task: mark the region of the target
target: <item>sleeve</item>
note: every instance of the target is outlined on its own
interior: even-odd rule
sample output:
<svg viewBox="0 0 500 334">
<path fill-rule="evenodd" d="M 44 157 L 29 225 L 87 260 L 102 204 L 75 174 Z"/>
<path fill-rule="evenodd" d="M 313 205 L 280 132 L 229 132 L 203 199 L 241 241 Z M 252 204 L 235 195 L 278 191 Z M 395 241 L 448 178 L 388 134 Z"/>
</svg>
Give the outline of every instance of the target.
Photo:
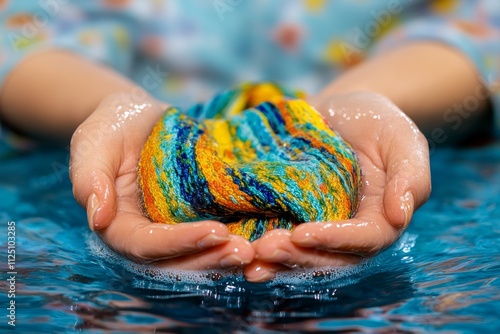
<svg viewBox="0 0 500 334">
<path fill-rule="evenodd" d="M 101 1 L 69 2 L 69 0 L 21 1 L 7 0 L 0 3 L 0 20 L 0 88 L 14 67 L 30 54 L 49 48 L 58 48 L 74 52 L 85 57 L 108 65 L 121 73 L 128 74 L 133 56 L 134 45 L 137 31 L 137 23 L 125 8 L 107 7 Z"/>
<path fill-rule="evenodd" d="M 478 104 L 472 99 L 491 99 L 494 111 L 494 130 L 496 136 L 500 138 L 500 2 L 496 0 L 466 0 L 462 1 L 427 1 L 427 5 L 421 8 L 420 15 L 414 16 L 376 42 L 373 52 L 378 53 L 384 50 L 412 40 L 434 40 L 445 43 L 460 50 L 473 62 L 485 85 L 488 89 L 487 93 L 483 92 L 479 86 L 474 95 L 464 100 L 464 104 L 470 104 L 470 108 Z"/>
<path fill-rule="evenodd" d="M 65 0 L 23 1 L 5 0 L 0 2 L 0 90 L 11 71 L 30 54 L 54 48 L 70 51 L 92 60 L 103 63 L 126 75 L 130 75 L 135 40 L 137 40 L 137 23 L 126 8 L 106 7 L 103 1 L 92 0 L 77 2 Z M 0 140 L 2 145 L 17 149 L 21 149 L 32 146 L 27 139 L 14 133 L 4 124 L 0 124 Z"/>
</svg>

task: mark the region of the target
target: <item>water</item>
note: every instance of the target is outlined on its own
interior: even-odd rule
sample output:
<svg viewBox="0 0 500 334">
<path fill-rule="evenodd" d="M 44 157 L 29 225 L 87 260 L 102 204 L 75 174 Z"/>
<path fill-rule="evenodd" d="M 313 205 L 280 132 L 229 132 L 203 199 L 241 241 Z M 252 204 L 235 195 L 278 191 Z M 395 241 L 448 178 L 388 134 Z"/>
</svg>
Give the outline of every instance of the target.
<svg viewBox="0 0 500 334">
<path fill-rule="evenodd" d="M 282 277 L 281 281 L 270 284 L 250 284 L 237 277 L 229 277 L 215 273 L 203 277 L 193 276 L 190 283 L 185 283 L 173 273 L 161 283 L 153 272 L 140 267 L 129 267 L 123 260 L 110 258 L 100 242 L 88 232 L 85 213 L 73 200 L 67 172 L 67 151 L 50 150 L 33 153 L 4 156 L 0 165 L 0 184 L 1 258 L 3 278 L 0 282 L 0 332 L 13 332 L 14 328 L 8 324 L 9 304 L 7 274 L 7 222 L 16 222 L 16 323 L 15 331 L 21 333 L 135 333 L 139 332 L 198 333 L 310 333 L 314 332 L 427 333 L 492 333 L 500 329 L 500 148 L 497 143 L 485 147 L 470 149 L 440 149 L 432 155 L 433 193 L 428 203 L 417 212 L 409 229 L 394 246 L 367 263 L 363 268 L 347 273 L 325 270 L 299 278 Z"/>
</svg>

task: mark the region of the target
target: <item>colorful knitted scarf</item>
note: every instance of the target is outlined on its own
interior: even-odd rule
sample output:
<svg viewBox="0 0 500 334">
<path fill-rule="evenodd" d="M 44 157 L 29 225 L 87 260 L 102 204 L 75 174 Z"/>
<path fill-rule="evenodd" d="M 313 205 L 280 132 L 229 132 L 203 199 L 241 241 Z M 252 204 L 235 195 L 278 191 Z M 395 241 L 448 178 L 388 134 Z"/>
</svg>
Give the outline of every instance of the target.
<svg viewBox="0 0 500 334">
<path fill-rule="evenodd" d="M 163 117 L 155 126 L 142 151 L 139 164 L 139 181 L 145 213 L 152 221 L 172 224 L 210 219 L 226 223 L 231 233 L 241 235 L 251 241 L 260 237 L 267 231 L 278 228 L 291 229 L 302 222 L 343 220 L 353 217 L 357 206 L 360 183 L 360 172 L 356 157 L 350 146 L 333 131 L 319 113 L 304 101 L 296 98 L 297 94 L 268 83 L 260 84 L 246 84 L 236 89 L 219 94 L 207 103 L 195 105 L 185 112 L 173 107 L 167 109 Z"/>
</svg>

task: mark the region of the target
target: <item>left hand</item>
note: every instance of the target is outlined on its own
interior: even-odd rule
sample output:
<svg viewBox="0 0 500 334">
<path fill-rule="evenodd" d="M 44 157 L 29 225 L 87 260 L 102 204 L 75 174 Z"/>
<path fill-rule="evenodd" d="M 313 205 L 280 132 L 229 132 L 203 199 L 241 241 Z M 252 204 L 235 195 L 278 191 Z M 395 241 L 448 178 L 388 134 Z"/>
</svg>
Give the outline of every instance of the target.
<svg viewBox="0 0 500 334">
<path fill-rule="evenodd" d="M 372 256 L 394 243 L 400 236 L 408 225 L 415 210 L 425 203 L 430 194 L 431 188 L 428 144 L 425 138 L 413 121 L 388 99 L 381 95 L 367 92 L 357 92 L 309 102 L 321 112 L 334 130 L 350 143 L 357 155 L 362 171 L 362 181 L 361 198 L 358 210 L 352 219 L 342 221 L 302 223 L 294 231 L 278 230 L 270 231 L 253 243 L 256 254 L 255 259 L 244 271 L 247 280 L 254 282 L 266 281 L 272 279 L 278 271 L 299 267 L 311 267 L 342 266 L 359 262 L 363 257 Z"/>
<path fill-rule="evenodd" d="M 227 226 L 219 222 L 207 220 L 194 223 L 165 224 L 152 222 L 143 215 L 137 179 L 137 167 L 141 152 L 153 127 L 164 113 L 166 105 L 146 95 L 140 98 L 135 94 L 124 92 L 107 96 L 93 113 L 80 125 L 73 136 L 71 146 L 71 177 L 75 199 L 87 210 L 90 227 L 96 230 L 107 245 L 120 254 L 138 263 L 153 263 L 158 266 L 176 270 L 197 270 L 218 269 L 230 267 L 243 267 L 254 259 L 254 250 L 250 243 L 241 236 L 230 235 Z"/>
</svg>

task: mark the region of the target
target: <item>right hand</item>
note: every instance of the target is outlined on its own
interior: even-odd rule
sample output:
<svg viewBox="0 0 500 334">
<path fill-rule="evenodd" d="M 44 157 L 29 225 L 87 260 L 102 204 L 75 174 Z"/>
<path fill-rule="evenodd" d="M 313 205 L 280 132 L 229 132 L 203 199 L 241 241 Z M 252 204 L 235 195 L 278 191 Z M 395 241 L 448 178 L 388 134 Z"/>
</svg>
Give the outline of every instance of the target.
<svg viewBox="0 0 500 334">
<path fill-rule="evenodd" d="M 301 224 L 292 231 L 275 230 L 267 232 L 263 237 L 252 244 L 256 252 L 255 261 L 244 270 L 248 281 L 261 282 L 273 278 L 278 271 L 287 270 L 291 267 L 319 267 L 342 266 L 358 263 L 361 258 L 373 256 L 396 242 L 408 225 L 415 210 L 425 203 L 431 193 L 431 185 L 428 144 L 425 138 L 411 119 L 405 114 L 389 99 L 379 94 L 368 92 L 355 92 L 347 94 L 342 94 L 310 99 L 311 103 L 318 108 L 333 129 L 349 142 L 356 153 L 361 168 L 362 184 L 359 207 L 354 217 L 346 220 L 311 222 Z"/>
<path fill-rule="evenodd" d="M 142 215 L 137 182 L 137 166 L 141 151 L 154 125 L 161 116 L 167 105 L 158 102 L 138 88 L 136 94 L 113 94 L 106 98 L 99 106 L 77 129 L 72 137 L 71 149 L 70 175 L 73 185 L 73 192 L 76 200 L 86 209 L 90 228 L 98 232 L 106 244 L 119 253 L 139 263 L 154 263 L 162 267 L 186 270 L 198 270 L 245 266 L 253 260 L 254 250 L 250 243 L 242 237 L 230 234 L 224 224 L 213 221 L 206 221 L 171 225 L 152 222 Z"/>
</svg>

